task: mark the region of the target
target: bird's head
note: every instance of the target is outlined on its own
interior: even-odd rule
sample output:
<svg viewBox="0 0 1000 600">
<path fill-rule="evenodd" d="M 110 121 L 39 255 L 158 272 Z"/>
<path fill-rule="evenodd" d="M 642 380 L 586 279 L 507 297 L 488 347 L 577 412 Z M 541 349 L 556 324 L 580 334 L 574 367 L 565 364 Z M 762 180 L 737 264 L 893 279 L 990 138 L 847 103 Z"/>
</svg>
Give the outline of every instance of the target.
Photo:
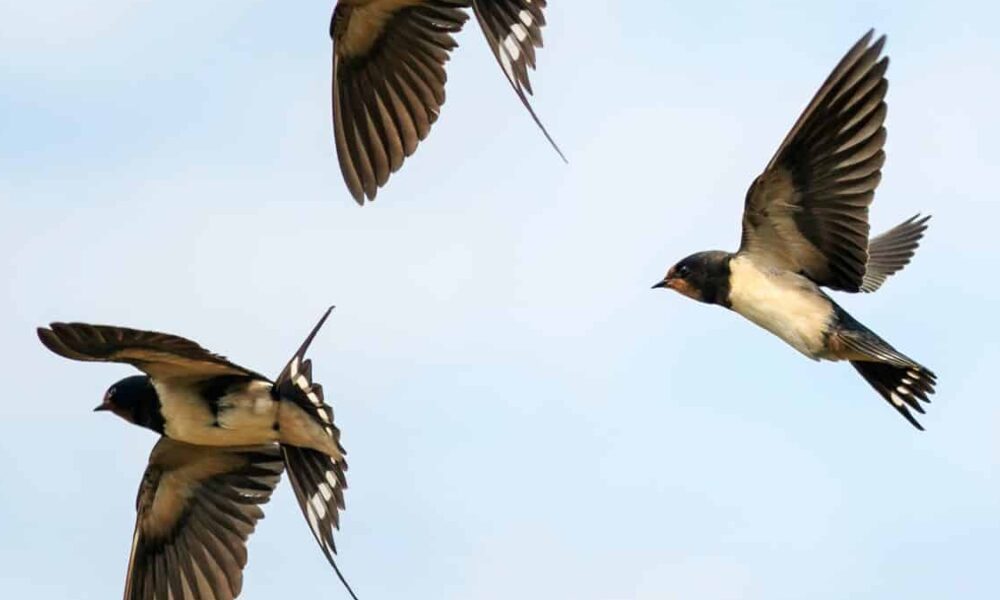
<svg viewBox="0 0 1000 600">
<path fill-rule="evenodd" d="M 670 268 L 663 279 L 655 284 L 652 288 L 669 288 L 700 302 L 728 305 L 729 261 L 732 255 L 722 251 L 707 251 L 693 254 L 683 259 Z"/>
<path fill-rule="evenodd" d="M 151 409 L 158 409 L 158 397 L 149 377 L 138 375 L 120 380 L 109 388 L 105 394 L 102 403 L 96 407 L 93 411 L 109 411 L 129 422 L 142 425 L 143 416 L 149 413 Z"/>
</svg>

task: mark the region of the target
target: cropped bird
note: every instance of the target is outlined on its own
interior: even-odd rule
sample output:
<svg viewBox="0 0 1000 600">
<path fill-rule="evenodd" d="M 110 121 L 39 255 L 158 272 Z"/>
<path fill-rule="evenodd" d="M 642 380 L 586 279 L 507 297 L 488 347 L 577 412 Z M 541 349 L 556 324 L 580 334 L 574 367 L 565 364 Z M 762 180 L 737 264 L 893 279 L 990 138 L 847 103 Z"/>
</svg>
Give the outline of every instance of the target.
<svg viewBox="0 0 1000 600">
<path fill-rule="evenodd" d="M 427 135 L 445 101 L 446 63 L 457 44 L 452 36 L 460 31 L 468 17 L 466 9 L 471 7 L 507 80 L 541 131 L 565 162 L 565 158 L 533 110 L 526 95 L 532 93 L 527 68 L 535 69 L 535 48 L 541 48 L 546 0 L 338 0 L 331 20 L 330 33 L 333 43 L 332 107 L 336 148 L 344 180 L 351 194 L 359 204 L 375 199 L 378 189 L 386 184 L 391 173 L 397 171 Z"/>
<path fill-rule="evenodd" d="M 745 200 L 741 244 L 738 252 L 710 251 L 691 255 L 674 265 L 654 288 L 669 288 L 698 301 L 727 307 L 777 336 L 813 360 L 849 361 L 862 377 L 914 427 L 922 429 L 910 411 L 925 413 L 920 401 L 928 402 L 937 380 L 933 372 L 903 354 L 848 314 L 820 288 L 870 293 L 909 262 L 925 230 L 928 217 L 916 216 L 869 241 L 869 210 L 884 162 L 886 72 L 889 58 L 879 58 L 885 42 L 884 35 L 872 43 L 872 30 L 851 48 L 813 98 L 760 176 L 751 184 Z"/>
<path fill-rule="evenodd" d="M 246 558 L 245 542 L 262 513 L 258 505 L 267 501 L 286 468 L 299 505 L 321 550 L 352 597 L 356 597 L 334 561 L 333 529 L 338 526 L 347 466 L 331 407 L 324 402 L 322 387 L 312 381 L 311 360 L 304 358 L 309 346 L 333 308 L 329 308 L 274 383 L 262 375 L 239 366 L 185 338 L 164 333 L 81 323 L 55 323 L 37 330 L 40 341 L 55 354 L 75 360 L 128 363 L 146 374 L 128 377 L 112 385 L 95 411 L 109 411 L 129 422 L 155 431 L 162 436 L 153 450 L 137 498 L 137 519 L 126 584 L 125 600 L 180 598 L 234 599 L 240 592 Z"/>
</svg>

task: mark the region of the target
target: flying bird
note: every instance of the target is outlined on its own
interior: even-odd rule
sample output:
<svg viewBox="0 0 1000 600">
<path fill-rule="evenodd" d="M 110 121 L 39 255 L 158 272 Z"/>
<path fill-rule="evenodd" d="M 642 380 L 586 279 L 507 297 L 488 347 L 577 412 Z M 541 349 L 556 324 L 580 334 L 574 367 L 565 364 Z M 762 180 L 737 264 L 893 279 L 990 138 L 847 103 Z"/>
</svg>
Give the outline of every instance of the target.
<svg viewBox="0 0 1000 600">
<path fill-rule="evenodd" d="M 713 251 L 695 253 L 675 264 L 653 288 L 670 288 L 697 301 L 724 306 L 770 332 L 813 360 L 848 361 L 877 392 L 917 429 L 923 429 L 911 412 L 925 413 L 920 402 L 928 402 L 936 383 L 935 373 L 903 354 L 851 316 L 824 292 L 823 288 L 847 292 L 873 292 L 911 260 L 930 218 L 918 215 L 869 240 L 869 208 L 881 176 L 884 154 L 888 57 L 880 58 L 885 42 L 884 35 L 873 42 L 874 31 L 870 31 L 850 49 L 818 91 L 765 168 L 750 187 L 745 200 L 741 243 L 737 252 Z"/>
<path fill-rule="evenodd" d="M 247 560 L 245 544 L 280 477 L 286 469 L 298 502 L 317 543 L 352 598 L 356 597 L 334 561 L 333 531 L 339 524 L 347 465 L 331 407 L 325 403 L 321 385 L 312 381 L 311 362 L 304 355 L 330 313 L 330 307 L 274 382 L 207 350 L 185 338 L 164 333 L 81 323 L 55 323 L 37 330 L 40 341 L 52 352 L 72 360 L 128 363 L 145 374 L 124 378 L 109 388 L 95 411 L 108 411 L 133 424 L 153 430 L 161 435 L 151 454 L 137 497 L 137 518 L 126 583 L 125 600 L 214 598 L 218 600 L 237 598 L 242 586 L 242 570 Z"/>
<path fill-rule="evenodd" d="M 336 149 L 345 183 L 358 204 L 375 199 L 378 189 L 385 185 L 391 173 L 397 171 L 428 134 L 445 101 L 446 63 L 457 44 L 454 38 L 469 17 L 466 10 L 471 7 L 493 53 L 510 85 L 546 138 L 564 161 L 564 156 L 531 107 L 527 95 L 533 93 L 527 69 L 535 69 L 535 49 L 541 47 L 546 0 L 338 0 L 329 26 L 333 45 L 332 105 Z"/>
</svg>

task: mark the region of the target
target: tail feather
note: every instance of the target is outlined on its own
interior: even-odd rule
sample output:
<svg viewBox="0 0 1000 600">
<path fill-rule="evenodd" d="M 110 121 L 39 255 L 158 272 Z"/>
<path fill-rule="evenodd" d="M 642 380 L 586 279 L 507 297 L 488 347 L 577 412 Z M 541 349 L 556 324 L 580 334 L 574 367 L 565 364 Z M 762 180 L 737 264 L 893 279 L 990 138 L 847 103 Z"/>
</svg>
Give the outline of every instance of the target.
<svg viewBox="0 0 1000 600">
<path fill-rule="evenodd" d="M 878 393 L 918 430 L 924 429 L 911 413 L 911 409 L 921 414 L 926 413 L 920 401 L 930 403 L 929 396 L 935 392 L 936 377 L 933 372 L 915 363 L 903 366 L 882 362 L 851 361 L 852 365 Z"/>
<path fill-rule="evenodd" d="M 275 388 L 283 401 L 293 402 L 320 426 L 319 430 L 336 444 L 335 457 L 314 449 L 285 444 L 280 445 L 287 473 L 300 508 L 314 537 L 319 544 L 324 555 L 353 599 L 358 599 L 335 562 L 334 530 L 339 528 L 339 513 L 344 507 L 344 491 L 347 487 L 345 472 L 347 468 L 344 449 L 340 444 L 340 432 L 334 423 L 333 409 L 325 402 L 322 386 L 312 380 L 312 362 L 305 356 L 313 339 L 331 312 L 332 306 L 326 312 L 291 359 L 275 382 Z"/>
<path fill-rule="evenodd" d="M 930 403 L 929 396 L 935 392 L 936 374 L 900 352 L 841 308 L 835 305 L 836 316 L 838 325 L 830 340 L 831 345 L 837 349 L 836 358 L 849 360 L 853 366 L 877 392 L 917 429 L 923 430 L 910 411 L 914 411 L 921 414 L 925 412 L 920 402 Z"/>
<path fill-rule="evenodd" d="M 473 11 L 496 59 L 509 83 L 537 126 L 563 161 L 569 162 L 534 110 L 526 94 L 532 93 L 528 70 L 535 68 L 535 49 L 543 46 L 541 29 L 545 24 L 543 9 L 547 6 L 545 0 L 472 0 Z"/>
<path fill-rule="evenodd" d="M 347 466 L 343 460 L 337 461 L 325 454 L 311 449 L 282 444 L 281 449 L 289 479 L 291 483 L 297 500 L 310 528 L 324 555 L 353 600 L 357 600 L 357 596 L 335 562 L 336 547 L 333 536 L 334 529 L 339 529 L 339 511 L 345 507 L 343 491 L 347 486 L 344 474 Z"/>
</svg>

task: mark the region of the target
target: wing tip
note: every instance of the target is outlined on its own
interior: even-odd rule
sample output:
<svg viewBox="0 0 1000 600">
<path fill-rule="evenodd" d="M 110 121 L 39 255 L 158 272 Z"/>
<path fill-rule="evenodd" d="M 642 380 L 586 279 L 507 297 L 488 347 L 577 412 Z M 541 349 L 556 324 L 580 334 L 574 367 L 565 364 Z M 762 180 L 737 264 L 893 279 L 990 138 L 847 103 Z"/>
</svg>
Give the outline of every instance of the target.
<svg viewBox="0 0 1000 600">
<path fill-rule="evenodd" d="M 55 332 L 51 328 L 54 324 L 54 323 L 47 327 L 36 327 L 36 334 L 40 342 L 49 350 L 56 351 L 54 347 L 58 338 Z"/>
<path fill-rule="evenodd" d="M 62 357 L 77 360 L 86 360 L 86 356 L 76 351 L 66 343 L 64 336 L 60 334 L 60 330 L 66 330 L 70 325 L 60 322 L 51 322 L 48 327 L 36 327 L 36 333 L 39 341 L 50 351 Z"/>
</svg>

